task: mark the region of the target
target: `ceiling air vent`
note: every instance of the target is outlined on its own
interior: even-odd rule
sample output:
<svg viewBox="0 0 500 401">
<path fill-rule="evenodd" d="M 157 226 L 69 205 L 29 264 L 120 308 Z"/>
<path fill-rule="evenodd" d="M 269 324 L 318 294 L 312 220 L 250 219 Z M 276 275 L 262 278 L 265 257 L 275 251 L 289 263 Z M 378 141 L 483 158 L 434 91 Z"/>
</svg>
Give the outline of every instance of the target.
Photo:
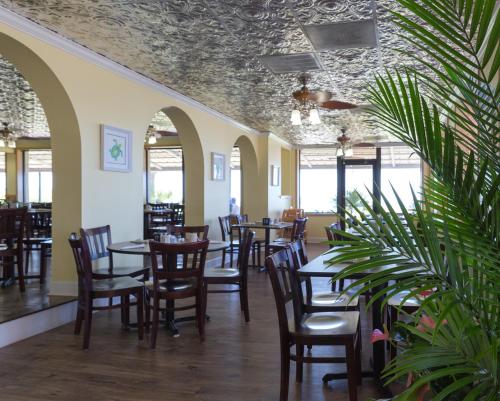
<svg viewBox="0 0 500 401">
<path fill-rule="evenodd" d="M 352 48 L 372 48 L 377 47 L 377 34 L 375 21 L 373 19 L 356 21 L 330 24 L 310 25 L 304 27 L 307 35 L 317 51 Z"/>
<path fill-rule="evenodd" d="M 322 70 L 321 64 L 314 53 L 296 53 L 298 54 L 270 55 L 260 56 L 261 61 L 268 69 L 277 74 L 288 73 L 294 73 L 318 70 Z"/>
</svg>

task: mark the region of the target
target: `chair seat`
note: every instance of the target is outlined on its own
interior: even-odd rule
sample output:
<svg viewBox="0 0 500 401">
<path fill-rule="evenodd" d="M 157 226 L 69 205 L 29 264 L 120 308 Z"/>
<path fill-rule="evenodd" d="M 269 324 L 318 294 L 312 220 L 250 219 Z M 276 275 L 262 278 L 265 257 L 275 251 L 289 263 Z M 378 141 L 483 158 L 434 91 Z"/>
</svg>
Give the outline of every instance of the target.
<svg viewBox="0 0 500 401">
<path fill-rule="evenodd" d="M 235 278 L 240 276 L 240 273 L 238 269 L 230 268 L 208 268 L 210 269 L 206 269 L 204 273 L 204 277 L 209 278 L 217 278 L 222 277 L 231 278 Z"/>
<path fill-rule="evenodd" d="M 196 279 L 188 279 L 186 280 L 170 280 L 167 282 L 160 282 L 160 293 L 173 292 L 182 292 L 196 289 Z M 147 289 L 153 292 L 153 285 L 154 285 L 152 280 L 145 283 Z"/>
<path fill-rule="evenodd" d="M 143 287 L 143 283 L 133 278 L 129 277 L 117 277 L 115 278 L 111 278 L 92 280 L 92 289 L 94 293 L 99 292 L 116 291 Z"/>
<path fill-rule="evenodd" d="M 309 314 L 304 314 L 297 328 L 293 320 L 289 320 L 289 330 L 292 335 L 301 337 L 314 336 L 334 337 L 352 335 L 356 334 L 359 322 L 359 312 L 355 311 L 350 312 L 321 312 Z"/>
<path fill-rule="evenodd" d="M 147 272 L 150 269 L 138 266 L 132 266 L 130 267 L 113 267 L 112 277 L 138 276 Z M 98 268 L 93 270 L 93 274 L 95 277 L 108 278 L 111 276 L 108 267 L 104 268 Z"/>
<path fill-rule="evenodd" d="M 403 303 L 404 298 L 410 293 L 408 291 L 404 291 L 391 297 L 388 301 L 388 305 L 392 306 L 409 307 L 415 307 L 415 308 L 419 307 L 420 303 L 420 302 L 417 298 L 413 297 L 409 298 Z"/>
<path fill-rule="evenodd" d="M 326 307 L 340 307 L 338 308 L 347 307 L 353 307 L 358 306 L 359 302 L 359 297 L 357 296 L 351 298 L 348 294 L 344 294 L 333 292 L 319 292 L 312 295 L 311 302 L 311 306 Z"/>
</svg>

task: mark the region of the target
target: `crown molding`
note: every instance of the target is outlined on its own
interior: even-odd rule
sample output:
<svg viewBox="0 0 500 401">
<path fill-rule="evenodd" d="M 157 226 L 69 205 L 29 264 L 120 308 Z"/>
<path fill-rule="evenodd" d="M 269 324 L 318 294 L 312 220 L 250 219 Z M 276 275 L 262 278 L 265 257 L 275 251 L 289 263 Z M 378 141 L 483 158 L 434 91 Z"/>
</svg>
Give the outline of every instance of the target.
<svg viewBox="0 0 500 401">
<path fill-rule="evenodd" d="M 246 132 L 260 135 L 261 132 L 237 121 L 230 117 L 195 100 L 151 79 L 77 43 L 30 20 L 0 5 L 0 22 L 12 28 L 42 41 L 71 55 L 102 68 L 122 77 L 173 98 L 178 101 L 202 111 L 231 125 Z"/>
</svg>

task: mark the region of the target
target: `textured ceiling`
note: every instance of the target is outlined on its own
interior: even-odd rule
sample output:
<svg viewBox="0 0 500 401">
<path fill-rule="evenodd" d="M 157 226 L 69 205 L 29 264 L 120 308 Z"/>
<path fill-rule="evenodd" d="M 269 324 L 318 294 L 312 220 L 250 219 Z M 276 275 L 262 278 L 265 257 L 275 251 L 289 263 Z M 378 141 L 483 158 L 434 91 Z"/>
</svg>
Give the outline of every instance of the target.
<svg viewBox="0 0 500 401">
<path fill-rule="evenodd" d="M 290 142 L 299 145 L 334 143 L 338 133 L 338 127 L 351 117 L 345 117 L 346 112 L 321 111 L 322 124 L 318 126 L 305 125 L 293 128 L 289 120 L 293 103 L 290 94 L 298 88 L 296 74 L 273 74 L 262 65 L 257 57 L 262 55 L 315 52 L 303 29 L 304 25 L 362 20 L 376 17 L 379 43 L 378 48 L 350 49 L 316 52 L 324 70 L 312 73 L 311 88 L 320 88 L 332 91 L 335 99 L 357 103 L 365 102 L 366 88 L 380 68 L 412 64 L 411 59 L 396 52 L 403 44 L 395 26 L 390 20 L 388 10 L 398 6 L 394 0 L 232 0 L 227 1 L 201 0 L 0 0 L 1 5 L 148 77 L 209 106 L 257 130 L 270 131 Z M 374 132 L 365 118 L 357 117 L 350 136 L 363 140 L 387 140 L 383 132 Z"/>
</svg>

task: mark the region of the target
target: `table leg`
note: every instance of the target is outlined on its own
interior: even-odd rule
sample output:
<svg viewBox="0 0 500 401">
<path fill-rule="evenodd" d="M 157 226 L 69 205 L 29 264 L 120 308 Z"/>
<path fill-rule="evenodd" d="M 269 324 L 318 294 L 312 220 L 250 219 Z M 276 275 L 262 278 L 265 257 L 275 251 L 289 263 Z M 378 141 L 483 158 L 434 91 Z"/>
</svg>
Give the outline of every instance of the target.
<svg viewBox="0 0 500 401">
<path fill-rule="evenodd" d="M 260 266 L 259 272 L 267 271 L 266 270 L 265 263 L 265 259 L 269 256 L 270 252 L 269 253 L 270 235 L 270 231 L 269 227 L 264 229 L 265 233 L 265 242 L 264 257 L 264 264 L 261 268 Z"/>
</svg>

